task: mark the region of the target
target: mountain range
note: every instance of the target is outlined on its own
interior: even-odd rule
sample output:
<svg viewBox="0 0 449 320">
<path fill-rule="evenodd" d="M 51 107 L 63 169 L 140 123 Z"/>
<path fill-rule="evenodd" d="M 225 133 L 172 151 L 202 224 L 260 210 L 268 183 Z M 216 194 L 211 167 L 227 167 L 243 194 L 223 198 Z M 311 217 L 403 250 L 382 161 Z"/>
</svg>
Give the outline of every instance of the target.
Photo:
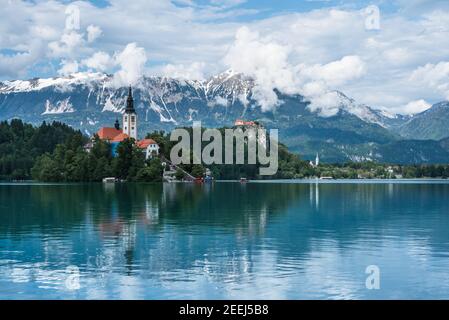
<svg viewBox="0 0 449 320">
<path fill-rule="evenodd" d="M 310 103 L 304 96 L 288 94 L 275 90 L 281 104 L 272 111 L 262 112 L 253 94 L 257 82 L 244 75 L 228 71 L 204 81 L 174 79 L 165 77 L 142 77 L 134 88 L 135 105 L 139 120 L 139 136 L 154 130 L 170 130 L 176 127 L 192 125 L 192 121 L 201 121 L 204 127 L 232 126 L 237 119 L 258 120 L 267 128 L 279 129 L 280 138 L 290 149 L 306 159 L 313 159 L 318 152 L 323 161 L 332 162 L 357 161 L 376 161 L 388 163 L 449 163 L 449 114 L 449 101 L 436 104 L 426 111 L 412 116 L 404 116 L 360 104 L 338 91 L 332 92 L 338 111 L 335 115 L 325 117 L 310 107 Z M 90 135 L 103 126 L 112 126 L 116 118 L 120 118 L 126 104 L 127 88 L 114 88 L 112 76 L 99 73 L 77 73 L 70 76 L 41 79 L 6 81 L 0 82 L 0 120 L 20 119 L 35 124 L 45 121 L 62 121 Z"/>
</svg>

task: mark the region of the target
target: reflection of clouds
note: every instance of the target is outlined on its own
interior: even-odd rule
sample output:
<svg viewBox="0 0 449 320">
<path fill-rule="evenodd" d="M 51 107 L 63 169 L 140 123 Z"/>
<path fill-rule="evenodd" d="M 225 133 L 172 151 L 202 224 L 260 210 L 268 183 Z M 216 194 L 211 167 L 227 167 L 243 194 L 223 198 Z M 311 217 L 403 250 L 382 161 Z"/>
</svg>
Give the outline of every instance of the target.
<svg viewBox="0 0 449 320">
<path fill-rule="evenodd" d="M 65 281 L 67 277 L 65 268 L 63 269 L 49 269 L 50 265 L 42 263 L 17 263 L 12 266 L 0 266 L 0 274 L 4 277 L 9 278 L 13 283 L 22 284 L 31 282 L 36 283 L 37 287 L 43 289 L 52 289 L 65 290 Z"/>
<path fill-rule="evenodd" d="M 431 254 L 432 251 L 430 246 L 429 239 L 408 239 L 408 240 L 404 242 L 405 250 L 408 256 L 421 263 L 427 263 Z"/>
<path fill-rule="evenodd" d="M 27 268 L 12 267 L 11 277 L 12 281 L 16 283 L 28 282 L 31 281 L 31 270 Z"/>
<path fill-rule="evenodd" d="M 257 297 L 261 299 L 286 299 L 286 293 L 290 284 L 284 277 L 283 279 L 281 272 L 272 272 L 278 269 L 278 264 L 279 260 L 278 253 L 274 250 L 261 250 L 256 257 L 255 255 L 251 262 L 252 267 L 251 271 L 246 275 L 245 281 L 241 281 L 230 283 L 226 286 L 226 291 L 232 299 L 243 299 L 246 297 Z"/>
<path fill-rule="evenodd" d="M 303 290 L 312 298 L 350 299 L 355 299 L 358 297 L 357 292 L 362 286 L 361 281 L 357 282 L 357 279 L 361 279 L 356 273 L 352 275 L 348 275 L 346 265 L 345 257 L 343 257 L 338 247 L 338 243 L 332 240 L 327 240 L 321 239 L 319 240 L 314 240 L 312 245 L 311 256 L 304 260 L 303 269 L 303 275 L 301 281 Z"/>
<path fill-rule="evenodd" d="M 398 298 L 440 297 L 449 295 L 449 280 L 447 276 L 448 239 L 446 229 L 445 201 L 435 205 L 435 194 L 445 200 L 444 191 L 415 193 L 401 185 L 392 186 L 315 184 L 271 186 L 267 184 L 225 185 L 217 183 L 205 197 L 203 188 L 194 185 L 172 184 L 140 190 L 119 190 L 110 200 L 101 194 L 81 205 L 84 215 L 74 211 L 70 225 L 60 229 L 57 223 L 51 229 L 44 223 L 40 229 L 19 229 L 18 236 L 0 232 L 0 298 L 21 292 L 32 297 L 106 299 L 175 298 L 238 299 L 331 298 L 338 299 L 361 298 Z M 365 267 L 372 264 L 379 265 L 381 272 L 381 291 L 369 292 L 365 287 Z M 67 265 L 77 265 L 81 273 L 81 288 L 77 293 L 69 292 L 65 287 Z"/>
<path fill-rule="evenodd" d="M 120 277 L 119 278 L 119 286 L 117 289 L 119 297 L 122 300 L 131 300 L 140 299 L 144 298 L 139 293 L 143 290 L 141 282 L 137 277 L 122 276 Z"/>
<path fill-rule="evenodd" d="M 404 288 L 404 278 L 413 279 L 412 284 L 418 286 L 424 293 L 443 285 L 449 285 L 443 265 L 436 271 L 427 240 L 400 241 L 388 234 L 379 238 L 376 247 L 367 250 L 366 246 L 356 243 L 344 248 L 330 235 L 310 239 L 310 249 L 308 254 L 298 259 L 288 258 L 271 246 L 259 247 L 255 250 L 245 249 L 239 245 L 223 252 L 216 252 L 216 244 L 204 247 L 204 253 L 188 262 L 189 252 L 181 252 L 186 249 L 183 245 L 190 236 L 175 238 L 172 231 L 162 232 L 158 241 L 149 246 L 144 244 L 136 253 L 135 265 L 139 267 L 130 276 L 123 272 L 124 259 L 123 255 L 137 230 L 131 225 L 126 232 L 125 240 L 115 238 L 105 239 L 96 252 L 94 259 L 88 259 L 89 263 L 82 268 L 81 287 L 81 297 L 91 299 L 193 298 L 242 299 L 254 298 L 265 299 L 281 299 L 296 298 L 315 299 L 319 298 L 350 299 L 365 297 L 370 293 L 364 287 L 366 276 L 364 272 L 367 265 L 374 263 L 381 266 L 381 284 L 380 297 L 408 297 L 407 292 L 395 288 Z M 46 263 L 26 263 L 15 261 L 0 265 L 0 272 L 3 279 L 7 276 L 13 284 L 35 283 L 41 293 L 48 291 L 70 294 L 64 286 L 67 275 L 64 268 L 54 269 L 59 262 L 53 258 Z M 193 250 L 198 250 L 198 243 L 193 240 L 190 244 Z M 432 277 L 421 277 L 432 270 Z"/>
<path fill-rule="evenodd" d="M 205 255 L 204 259 L 194 261 L 193 266 L 195 270 L 201 270 L 206 277 L 210 281 L 227 283 L 244 281 L 251 272 L 252 262 L 248 252 L 243 251 L 237 254 L 234 252 L 225 252 L 221 254 L 209 254 Z"/>
</svg>

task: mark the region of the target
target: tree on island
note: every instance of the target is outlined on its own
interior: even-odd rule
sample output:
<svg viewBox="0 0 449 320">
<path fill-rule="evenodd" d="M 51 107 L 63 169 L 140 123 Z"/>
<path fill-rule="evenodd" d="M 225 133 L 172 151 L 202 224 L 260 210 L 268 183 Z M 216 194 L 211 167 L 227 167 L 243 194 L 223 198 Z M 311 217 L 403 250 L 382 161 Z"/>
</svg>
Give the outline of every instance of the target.
<svg viewBox="0 0 449 320">
<path fill-rule="evenodd" d="M 159 158 L 152 158 L 148 163 L 148 165 L 140 169 L 137 173 L 135 180 L 138 182 L 161 182 L 162 180 L 163 171 L 163 167 L 161 162 Z"/>
</svg>

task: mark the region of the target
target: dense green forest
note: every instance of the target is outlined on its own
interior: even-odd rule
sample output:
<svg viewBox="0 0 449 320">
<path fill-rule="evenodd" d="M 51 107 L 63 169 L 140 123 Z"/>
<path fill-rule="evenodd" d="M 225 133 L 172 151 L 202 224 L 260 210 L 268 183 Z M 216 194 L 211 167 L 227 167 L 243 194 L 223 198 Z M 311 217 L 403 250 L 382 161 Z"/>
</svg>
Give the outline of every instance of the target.
<svg viewBox="0 0 449 320">
<path fill-rule="evenodd" d="M 90 139 L 80 132 L 62 123 L 54 122 L 50 124 L 44 123 L 36 128 L 17 119 L 7 122 L 0 122 L 0 180 L 32 180 L 51 182 L 98 182 L 107 177 L 115 177 L 122 180 L 144 182 L 162 182 L 163 172 L 162 162 L 170 158 L 170 151 L 177 142 L 170 141 L 170 135 L 163 131 L 156 131 L 148 134 L 147 138 L 153 138 L 160 146 L 160 157 L 147 161 L 142 151 L 138 149 L 132 139 L 125 140 L 117 148 L 117 157 L 112 157 L 110 144 L 95 137 L 90 153 L 83 148 Z M 403 178 L 449 178 L 449 165 L 419 165 L 405 166 L 381 164 L 372 162 L 337 164 L 321 164 L 316 168 L 289 151 L 284 145 L 279 144 L 279 169 L 276 175 L 267 177 L 259 176 L 260 164 L 252 165 L 211 165 L 207 167 L 215 179 L 223 180 L 244 178 L 253 179 L 283 179 L 325 177 L 342 179 Z M 196 177 L 202 177 L 207 169 L 202 165 L 180 165 L 182 169 Z M 175 175 L 178 180 L 182 180 L 185 174 L 182 170 L 178 170 Z M 219 130 L 224 134 L 225 127 Z M 209 142 L 203 142 L 203 146 Z"/>
<path fill-rule="evenodd" d="M 39 127 L 35 127 L 29 124 L 24 124 L 20 119 L 14 119 L 9 122 L 5 121 L 0 122 L 0 180 L 10 179 L 19 180 L 31 179 L 31 169 L 38 157 L 43 154 L 49 152 L 53 152 L 58 144 L 65 144 L 69 145 L 73 144 L 82 145 L 86 138 L 79 132 L 64 124 L 58 122 L 54 122 L 50 124 L 44 122 Z"/>
<path fill-rule="evenodd" d="M 276 175 L 267 177 L 258 176 L 260 165 L 212 165 L 208 166 L 215 178 L 222 180 L 231 180 L 243 177 L 250 179 L 299 179 L 319 177 L 330 177 L 336 179 L 372 179 L 421 178 L 449 178 L 449 165 L 403 165 L 385 164 L 373 162 L 352 162 L 340 164 L 321 164 L 317 167 L 311 166 L 308 161 L 302 160 L 298 155 L 291 153 L 284 144 L 279 143 L 279 169 Z M 171 149 L 176 142 L 170 141 L 170 135 L 163 131 L 158 131 L 147 135 L 147 138 L 151 138 L 158 142 L 161 147 L 162 153 L 169 156 Z M 183 169 L 191 173 L 195 176 L 204 172 L 203 166 L 193 165 L 180 165 Z M 189 132 L 192 137 L 192 128 L 186 128 Z M 225 128 L 220 128 L 220 130 L 223 136 Z M 182 173 L 179 173 L 179 179 L 182 179 Z M 203 147 L 210 142 L 203 142 Z"/>
<path fill-rule="evenodd" d="M 288 151 L 287 147 L 280 143 L 278 153 L 279 169 L 276 175 L 272 176 L 259 176 L 260 163 L 254 165 L 246 164 L 235 164 L 230 165 L 224 164 L 214 164 L 207 166 L 215 179 L 224 180 L 233 180 L 242 178 L 255 179 L 278 179 L 301 178 L 312 176 L 314 175 L 314 171 L 307 161 L 300 160 L 300 157 Z M 159 131 L 148 134 L 147 137 L 155 140 L 161 148 L 162 154 L 169 159 L 171 149 L 177 142 L 170 141 L 170 134 L 163 131 Z M 192 165 L 180 165 L 181 168 L 196 177 L 201 176 L 204 172 L 205 168 L 201 165 L 190 164 Z M 245 144 L 244 155 L 245 163 L 248 163 L 247 154 L 247 147 Z M 218 128 L 223 137 L 227 128 Z M 189 133 L 191 138 L 193 136 L 191 127 L 185 128 Z M 209 141 L 202 141 L 202 150 L 206 145 L 210 143 Z M 222 154 L 224 158 L 224 153 L 225 144 L 223 142 L 222 147 Z M 182 179 L 182 173 L 179 173 L 178 179 Z M 234 150 L 236 150 L 236 140 L 234 140 Z M 190 142 L 191 149 L 194 141 Z M 234 163 L 236 156 L 234 152 Z M 224 159 L 222 159 L 222 163 L 225 163 Z"/>
</svg>

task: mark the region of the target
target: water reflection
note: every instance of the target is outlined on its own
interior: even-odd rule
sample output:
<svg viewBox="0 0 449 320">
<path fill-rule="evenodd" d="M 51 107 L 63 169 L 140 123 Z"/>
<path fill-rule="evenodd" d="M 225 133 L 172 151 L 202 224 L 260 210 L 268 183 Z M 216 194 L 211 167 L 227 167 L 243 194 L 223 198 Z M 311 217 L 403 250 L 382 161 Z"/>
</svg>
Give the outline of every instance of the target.
<svg viewBox="0 0 449 320">
<path fill-rule="evenodd" d="M 0 298 L 87 298 L 91 299 L 116 298 L 279 298 L 449 298 L 449 278 L 447 274 L 449 246 L 448 184 L 323 184 L 314 182 L 309 184 L 265 183 L 258 184 L 220 183 L 208 185 L 180 184 L 0 185 Z M 372 264 L 378 265 L 382 272 L 382 288 L 376 292 L 365 289 L 365 267 Z M 65 286 L 67 266 L 77 266 L 81 273 L 79 290 L 71 290 Z"/>
</svg>

